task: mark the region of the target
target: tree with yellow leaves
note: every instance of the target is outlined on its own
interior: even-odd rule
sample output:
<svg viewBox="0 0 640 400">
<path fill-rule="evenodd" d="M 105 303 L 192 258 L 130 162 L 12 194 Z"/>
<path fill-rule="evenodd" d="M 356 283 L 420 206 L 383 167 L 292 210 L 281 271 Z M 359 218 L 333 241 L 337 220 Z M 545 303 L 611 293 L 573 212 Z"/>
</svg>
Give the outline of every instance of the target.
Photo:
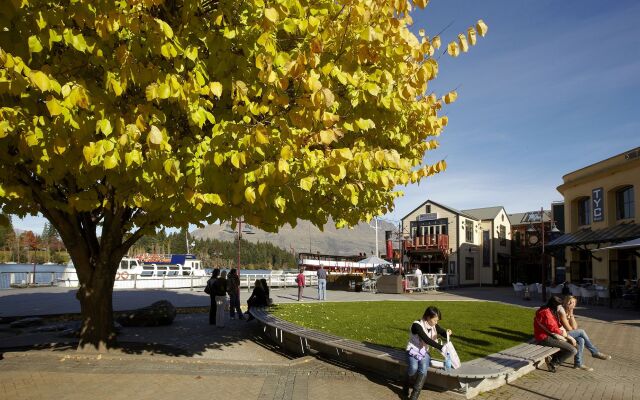
<svg viewBox="0 0 640 400">
<path fill-rule="evenodd" d="M 425 152 L 434 148 L 448 118 L 437 115 L 443 104 L 455 100 L 455 92 L 440 98 L 428 91 L 428 83 L 438 75 L 438 64 L 433 56 L 440 45 L 440 38 L 417 37 L 410 31 L 412 6 L 425 7 L 427 0 L 321 0 L 310 3 L 303 0 L 10 0 L 0 10 L 0 200 L 2 212 L 20 215 L 42 213 L 59 232 L 79 273 L 78 295 L 84 320 L 80 348 L 110 346 L 114 341 L 111 293 L 119 261 L 142 235 L 161 226 L 185 227 L 189 223 L 232 221 L 241 216 L 249 223 L 271 232 L 304 218 L 321 227 L 331 216 L 339 226 L 348 226 L 390 210 L 398 193 L 393 187 L 415 182 L 445 169 L 444 160 L 428 166 L 421 163 Z M 487 30 L 482 23 L 457 41 L 463 51 Z"/>
</svg>

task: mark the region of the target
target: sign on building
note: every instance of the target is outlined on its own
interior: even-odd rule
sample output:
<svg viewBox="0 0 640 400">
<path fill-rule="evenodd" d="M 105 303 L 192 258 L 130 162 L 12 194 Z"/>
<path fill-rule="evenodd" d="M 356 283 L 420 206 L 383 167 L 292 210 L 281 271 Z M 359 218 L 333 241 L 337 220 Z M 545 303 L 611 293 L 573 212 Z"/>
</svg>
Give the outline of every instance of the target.
<svg viewBox="0 0 640 400">
<path fill-rule="evenodd" d="M 604 220 L 604 205 L 603 188 L 601 187 L 592 190 L 592 217 L 593 222 L 599 222 Z"/>
<path fill-rule="evenodd" d="M 424 213 L 426 214 L 422 214 L 418 215 L 417 220 L 418 221 L 422 221 L 433 220 L 437 219 L 437 213 Z"/>
</svg>

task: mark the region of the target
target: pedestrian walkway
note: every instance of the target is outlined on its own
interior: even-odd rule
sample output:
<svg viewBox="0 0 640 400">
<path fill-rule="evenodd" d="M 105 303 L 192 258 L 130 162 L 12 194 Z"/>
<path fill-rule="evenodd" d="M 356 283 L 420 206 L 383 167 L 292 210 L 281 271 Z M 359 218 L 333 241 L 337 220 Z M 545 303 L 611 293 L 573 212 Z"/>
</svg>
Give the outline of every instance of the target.
<svg viewBox="0 0 640 400">
<path fill-rule="evenodd" d="M 308 357 L 292 359 L 263 337 L 261 328 L 254 322 L 231 320 L 223 330 L 207 324 L 205 313 L 179 314 L 171 326 L 148 328 L 123 328 L 119 341 L 122 347 L 106 354 L 77 354 L 73 338 L 62 338 L 55 332 L 24 332 L 19 335 L 0 324 L 0 350 L 32 345 L 31 351 L 6 351 L 0 363 L 0 399 L 85 399 L 164 399 L 209 397 L 236 399 L 398 399 L 400 391 L 396 383 L 323 360 Z M 542 370 L 535 371 L 506 386 L 480 396 L 491 399 L 640 399 L 640 386 L 636 379 L 640 374 L 640 324 L 637 313 L 626 310 L 610 310 L 602 305 L 579 310 L 579 322 L 602 351 L 614 357 L 609 361 L 596 360 L 587 355 L 585 362 L 596 370 L 590 373 L 563 367 L 555 374 Z M 419 301 L 491 300 L 531 307 L 539 306 L 540 300 L 524 301 L 514 296 L 512 291 L 493 288 L 468 288 L 442 293 L 395 295 L 328 291 L 329 301 L 396 300 Z M 179 307 L 208 305 L 208 298 L 198 292 L 180 291 L 137 291 L 129 294 L 116 291 L 113 303 L 128 309 L 143 306 L 160 299 L 167 298 Z M 50 289 L 36 293 L 51 314 L 62 314 L 73 307 L 73 292 Z M 0 315 L 7 316 L 11 307 L 16 315 L 27 315 L 32 305 L 15 303 L 15 299 L 3 291 L 0 297 Z M 276 303 L 295 302 L 295 289 L 271 291 Z M 461 398 L 457 394 L 423 391 L 421 398 L 449 400 Z M 594 315 L 610 313 L 614 316 L 605 320 L 584 317 L 590 313 Z M 306 297 L 304 302 L 314 302 L 315 291 Z"/>
</svg>

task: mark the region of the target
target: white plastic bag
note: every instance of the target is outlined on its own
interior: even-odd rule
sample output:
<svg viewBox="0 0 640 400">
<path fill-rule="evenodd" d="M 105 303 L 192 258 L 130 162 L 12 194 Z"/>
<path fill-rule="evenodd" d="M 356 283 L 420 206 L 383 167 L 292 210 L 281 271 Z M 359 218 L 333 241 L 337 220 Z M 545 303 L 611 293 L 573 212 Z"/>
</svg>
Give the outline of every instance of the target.
<svg viewBox="0 0 640 400">
<path fill-rule="evenodd" d="M 457 369 L 461 366 L 461 362 L 453 344 L 450 340 L 449 335 L 447 335 L 447 342 L 443 346 L 441 351 L 443 356 L 446 360 L 447 353 L 449 356 L 451 361 L 451 365 L 453 369 Z"/>
</svg>

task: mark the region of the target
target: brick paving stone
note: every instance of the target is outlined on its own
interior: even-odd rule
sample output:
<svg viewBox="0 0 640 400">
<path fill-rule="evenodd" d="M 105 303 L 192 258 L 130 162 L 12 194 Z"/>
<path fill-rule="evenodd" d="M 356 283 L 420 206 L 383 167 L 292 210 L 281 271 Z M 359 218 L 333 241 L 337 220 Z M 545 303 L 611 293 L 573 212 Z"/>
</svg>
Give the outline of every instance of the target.
<svg viewBox="0 0 640 400">
<path fill-rule="evenodd" d="M 367 399 L 398 399 L 400 388 L 396 383 L 343 366 L 312 358 L 293 360 L 263 338 L 257 324 L 232 321 L 222 330 L 207 325 L 204 314 L 179 314 L 174 324 L 169 327 L 124 329 L 119 340 L 129 344 L 98 359 L 94 356 L 79 355 L 70 347 L 65 348 L 58 345 L 57 351 L 37 350 L 6 354 L 0 362 L 0 399 L 142 399 L 209 398 L 215 392 L 215 398 L 276 400 Z M 600 350 L 613 356 L 611 361 L 596 360 L 586 353 L 584 362 L 596 370 L 590 373 L 564 366 L 555 374 L 539 369 L 505 386 L 481 395 L 479 399 L 506 400 L 537 399 L 554 400 L 607 400 L 640 399 L 640 318 L 639 313 L 596 306 L 577 310 L 579 322 Z M 448 292 L 389 296 L 340 292 L 330 293 L 332 299 L 347 301 L 391 299 L 428 302 L 438 300 L 490 300 L 530 307 L 536 306 L 536 301 L 526 302 L 514 296 L 510 290 L 470 288 Z M 46 349 L 46 343 L 61 342 L 56 334 L 16 334 L 0 329 L 0 348 L 30 343 Z M 459 400 L 462 396 L 452 393 L 424 390 L 420 399 Z M 286 301 L 294 292 L 274 291 L 280 302 Z M 187 304 L 194 293 L 180 293 L 176 298 L 187 298 Z M 4 303 L 0 300 L 0 315 Z"/>
</svg>

